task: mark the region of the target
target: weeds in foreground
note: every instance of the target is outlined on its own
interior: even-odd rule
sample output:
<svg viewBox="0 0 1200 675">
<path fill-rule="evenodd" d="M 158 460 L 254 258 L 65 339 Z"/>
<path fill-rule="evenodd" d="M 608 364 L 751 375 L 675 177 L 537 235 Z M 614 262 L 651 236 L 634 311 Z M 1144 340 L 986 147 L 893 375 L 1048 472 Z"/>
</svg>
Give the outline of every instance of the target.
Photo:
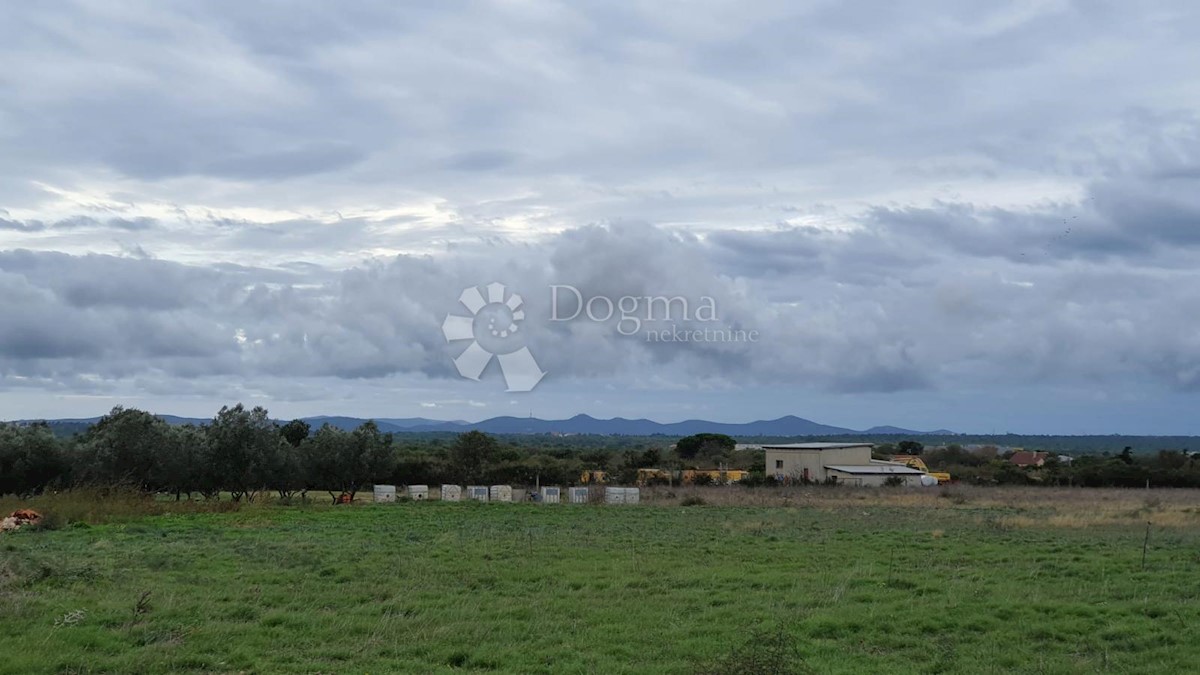
<svg viewBox="0 0 1200 675">
<path fill-rule="evenodd" d="M 814 672 L 804 661 L 803 655 L 795 638 L 785 628 L 780 627 L 770 631 L 755 630 L 749 639 L 715 661 L 697 668 L 696 675 L 800 675 Z"/>
<path fill-rule="evenodd" d="M 943 487 L 939 492 L 938 496 L 941 498 L 947 499 L 952 503 L 958 505 L 966 504 L 970 501 L 968 497 L 960 491 L 949 487 Z"/>
<path fill-rule="evenodd" d="M 29 529 L 33 531 L 53 531 L 61 528 L 67 523 L 59 511 L 43 513 L 41 519 L 34 524 L 28 525 Z"/>
<path fill-rule="evenodd" d="M 58 628 L 77 625 L 85 619 L 87 614 L 86 610 L 78 609 L 65 614 L 54 621 L 54 628 Z"/>
<path fill-rule="evenodd" d="M 0 497 L 0 512 L 5 514 L 19 508 L 31 508 L 41 513 L 44 519 L 33 529 L 40 530 L 52 530 L 78 523 L 97 524 L 135 520 L 143 517 L 170 514 L 216 513 L 237 511 L 245 507 L 245 503 L 228 500 L 166 500 L 131 489 L 91 488 L 83 488 L 73 490 L 44 494 L 29 498 Z"/>
<path fill-rule="evenodd" d="M 148 590 L 142 592 L 135 603 L 131 611 L 131 616 L 129 624 L 130 629 L 139 622 L 140 618 L 148 614 L 151 608 L 149 601 L 152 592 Z"/>
</svg>

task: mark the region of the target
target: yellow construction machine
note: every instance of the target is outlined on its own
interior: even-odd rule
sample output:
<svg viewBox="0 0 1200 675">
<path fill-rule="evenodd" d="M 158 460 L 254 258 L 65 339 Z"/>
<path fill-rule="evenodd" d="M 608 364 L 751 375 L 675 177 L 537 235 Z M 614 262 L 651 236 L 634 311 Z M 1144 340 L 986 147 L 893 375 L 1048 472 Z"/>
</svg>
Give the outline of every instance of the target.
<svg viewBox="0 0 1200 675">
<path fill-rule="evenodd" d="M 893 455 L 890 461 L 902 463 L 911 468 L 917 469 L 937 479 L 939 485 L 950 483 L 952 479 L 950 474 L 945 472 L 931 472 L 923 460 L 919 456 L 911 455 Z"/>
</svg>

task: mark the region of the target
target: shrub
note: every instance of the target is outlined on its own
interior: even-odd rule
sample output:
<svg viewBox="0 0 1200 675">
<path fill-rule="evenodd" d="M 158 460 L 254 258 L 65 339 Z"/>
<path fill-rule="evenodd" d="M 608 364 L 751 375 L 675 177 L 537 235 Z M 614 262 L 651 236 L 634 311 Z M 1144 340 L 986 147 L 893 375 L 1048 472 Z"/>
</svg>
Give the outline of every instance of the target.
<svg viewBox="0 0 1200 675">
<path fill-rule="evenodd" d="M 29 529 L 37 531 L 48 531 L 60 529 L 66 524 L 65 520 L 57 511 L 51 511 L 43 513 L 41 519 L 35 524 L 29 526 Z"/>
<path fill-rule="evenodd" d="M 730 650 L 727 655 L 695 669 L 696 675 L 795 675 L 814 672 L 804 662 L 799 648 L 794 638 L 783 629 L 780 628 L 770 632 L 758 630 L 754 631 L 749 639 L 743 644 Z"/>
<path fill-rule="evenodd" d="M 773 476 L 767 476 L 764 472 L 753 471 L 737 483 L 740 485 L 748 488 L 770 486 L 774 486 L 778 484 Z"/>
<path fill-rule="evenodd" d="M 8 498 L 0 499 L 0 513 L 6 514 L 17 508 L 32 508 L 51 520 L 51 527 L 72 525 L 80 522 L 92 524 L 132 520 L 148 516 L 166 514 L 224 512 L 237 511 L 244 506 L 240 502 L 212 500 L 202 501 L 190 501 L 158 500 L 153 495 L 126 488 L 83 488 L 57 493 L 47 493 L 28 499 L 18 500 Z"/>
<path fill-rule="evenodd" d="M 684 498 L 680 503 L 681 506 L 702 506 L 708 504 L 705 500 L 698 496 L 692 495 Z"/>
<path fill-rule="evenodd" d="M 953 504 L 964 504 L 968 502 L 969 498 L 961 492 L 944 486 L 939 492 L 939 498 L 949 499 Z"/>
</svg>

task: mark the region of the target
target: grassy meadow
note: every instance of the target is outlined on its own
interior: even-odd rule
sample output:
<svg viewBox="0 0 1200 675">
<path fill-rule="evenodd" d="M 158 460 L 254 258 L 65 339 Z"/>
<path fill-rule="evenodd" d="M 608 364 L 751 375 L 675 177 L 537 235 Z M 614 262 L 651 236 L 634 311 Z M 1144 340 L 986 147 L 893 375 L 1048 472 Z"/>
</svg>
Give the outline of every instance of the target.
<svg viewBox="0 0 1200 675">
<path fill-rule="evenodd" d="M 749 490 L 734 488 L 647 491 L 642 506 L 418 503 L 286 506 L 264 503 L 240 507 L 164 502 L 88 507 L 61 495 L 23 503 L 46 511 L 57 529 L 0 535 L 0 673 L 298 672 L 303 673 L 737 673 L 741 672 L 890 673 L 1163 673 L 1195 672 L 1200 648 L 1200 492 L 1153 490 L 955 489 L 946 490 L 835 489 Z M 0 502 L 5 513 L 18 505 L 11 499 Z"/>
</svg>

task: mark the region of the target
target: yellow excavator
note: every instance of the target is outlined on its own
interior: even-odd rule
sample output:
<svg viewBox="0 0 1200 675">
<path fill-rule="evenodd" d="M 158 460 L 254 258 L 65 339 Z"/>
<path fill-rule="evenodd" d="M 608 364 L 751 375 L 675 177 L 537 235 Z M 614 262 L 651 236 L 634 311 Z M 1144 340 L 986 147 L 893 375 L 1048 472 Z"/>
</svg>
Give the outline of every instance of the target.
<svg viewBox="0 0 1200 675">
<path fill-rule="evenodd" d="M 950 483 L 952 479 L 950 474 L 946 472 L 931 472 L 925 463 L 919 456 L 911 455 L 893 455 L 890 461 L 902 463 L 911 468 L 917 469 L 937 479 L 939 485 Z"/>
</svg>

